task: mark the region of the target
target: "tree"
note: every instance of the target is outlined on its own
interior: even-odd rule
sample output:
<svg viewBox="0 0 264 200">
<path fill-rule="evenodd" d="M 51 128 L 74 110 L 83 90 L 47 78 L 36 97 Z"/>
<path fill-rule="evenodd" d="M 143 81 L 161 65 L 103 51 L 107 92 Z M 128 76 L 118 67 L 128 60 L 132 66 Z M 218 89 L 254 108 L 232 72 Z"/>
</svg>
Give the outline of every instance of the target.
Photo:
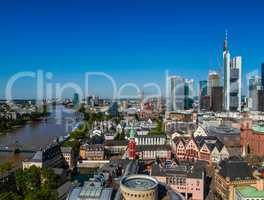
<svg viewBox="0 0 264 200">
<path fill-rule="evenodd" d="M 16 175 L 16 183 L 18 191 L 22 194 L 25 195 L 25 194 L 35 190 L 39 189 L 41 184 L 41 178 L 40 169 L 35 166 L 33 166 L 23 171 L 21 170 L 17 171 L 15 177 Z"/>
<path fill-rule="evenodd" d="M 162 134 L 163 130 L 162 123 L 161 121 L 157 121 L 157 125 L 155 129 L 151 130 L 149 133 L 149 135 L 158 135 Z"/>
<path fill-rule="evenodd" d="M 44 187 L 39 190 L 35 191 L 33 191 L 29 193 L 25 196 L 25 200 L 56 200 L 58 199 L 57 195 L 58 196 L 55 190 L 51 190 L 48 188 L 47 188 Z"/>
<path fill-rule="evenodd" d="M 22 200 L 23 198 L 17 194 L 12 192 L 6 192 L 4 193 L 0 193 L 0 200 Z"/>
<path fill-rule="evenodd" d="M 125 140 L 125 134 L 123 130 L 122 133 L 118 133 L 115 137 L 114 140 Z"/>
<path fill-rule="evenodd" d="M 41 169 L 34 166 L 33 166 L 28 169 L 23 170 L 25 171 L 20 170 L 16 172 L 16 182 L 18 193 L 27 200 L 56 200 L 57 198 L 56 188 L 58 187 L 58 178 L 51 169 L 45 168 L 41 168 Z"/>
<path fill-rule="evenodd" d="M 0 165 L 0 175 L 13 169 L 13 167 L 14 167 L 12 162 L 8 161 Z"/>
</svg>

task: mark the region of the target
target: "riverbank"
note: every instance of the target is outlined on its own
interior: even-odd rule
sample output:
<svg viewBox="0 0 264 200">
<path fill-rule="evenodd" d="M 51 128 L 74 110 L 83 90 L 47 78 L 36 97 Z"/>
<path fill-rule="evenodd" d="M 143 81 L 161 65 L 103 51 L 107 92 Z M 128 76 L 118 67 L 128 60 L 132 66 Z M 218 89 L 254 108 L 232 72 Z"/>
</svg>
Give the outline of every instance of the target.
<svg viewBox="0 0 264 200">
<path fill-rule="evenodd" d="M 0 134 L 0 146 L 5 147 L 10 147 L 10 148 L 14 147 L 14 143 L 17 141 L 23 148 L 34 149 L 43 149 L 57 138 L 67 138 L 70 130 L 67 129 L 68 125 L 66 120 L 61 120 L 71 118 L 76 121 L 76 124 L 81 121 L 83 117 L 77 116 L 75 112 L 64 112 L 65 106 L 59 105 L 55 107 L 50 107 L 49 112 L 49 117 L 40 118 L 36 120 L 27 121 L 24 125 L 20 126 L 14 127 L 8 131 Z M 9 160 L 14 162 L 16 166 L 21 167 L 22 160 L 26 159 L 30 159 L 34 154 L 23 153 L 15 155 L 12 153 L 5 153 L 1 152 L 0 155 L 0 163 Z M 61 115 L 57 115 L 58 112 Z"/>
<path fill-rule="evenodd" d="M 51 113 L 36 113 L 33 115 L 31 115 L 14 120 L 2 120 L 0 124 L 0 135 L 6 134 L 22 127 L 26 125 L 27 124 L 41 121 L 46 119 L 50 114 Z"/>
</svg>

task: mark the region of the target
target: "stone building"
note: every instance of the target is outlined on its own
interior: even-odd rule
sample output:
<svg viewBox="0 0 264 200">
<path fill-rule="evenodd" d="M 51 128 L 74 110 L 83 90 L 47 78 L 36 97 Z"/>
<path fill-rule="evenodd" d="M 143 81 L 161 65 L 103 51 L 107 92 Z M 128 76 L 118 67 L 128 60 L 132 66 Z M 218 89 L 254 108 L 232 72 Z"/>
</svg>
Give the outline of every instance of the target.
<svg viewBox="0 0 264 200">
<path fill-rule="evenodd" d="M 105 150 L 103 145 L 97 144 L 85 144 L 80 147 L 80 158 L 83 160 L 104 160 L 105 156 Z"/>
<path fill-rule="evenodd" d="M 40 168 L 45 167 L 58 168 L 63 166 L 64 164 L 64 159 L 61 151 L 60 146 L 58 143 L 55 143 L 48 145 L 46 149 L 38 151 L 34 154 L 33 158 L 29 159 L 30 160 L 25 160 L 22 162 L 23 168 L 24 169 L 32 167 L 30 166 L 35 166 Z"/>
<path fill-rule="evenodd" d="M 215 171 L 215 192 L 220 195 L 222 199 L 229 200 L 234 200 L 236 191 L 239 187 L 247 187 L 251 186 L 254 187 L 259 190 L 263 190 L 263 179 L 255 176 L 253 176 L 253 168 L 244 161 L 238 158 L 234 157 L 227 160 L 221 161 L 218 167 Z"/>
<path fill-rule="evenodd" d="M 166 184 L 176 192 L 181 193 L 185 198 L 186 199 L 199 200 L 203 200 L 204 198 L 204 192 L 205 174 L 205 170 L 203 165 L 199 162 L 198 162 L 194 164 L 196 165 L 183 164 L 169 167 L 167 166 L 165 167 L 157 163 L 153 165 L 151 170 L 150 175 L 157 179 L 160 182 Z"/>
<path fill-rule="evenodd" d="M 66 161 L 67 164 L 70 170 L 73 170 L 75 166 L 76 163 L 75 158 L 74 152 L 72 148 L 73 147 L 61 147 L 61 151 L 65 161 Z"/>
<path fill-rule="evenodd" d="M 125 176 L 121 181 L 120 187 L 121 189 L 122 195 L 124 200 L 156 200 L 157 198 L 157 194 L 158 184 L 157 180 L 150 176 L 144 175 L 132 175 L 128 176 Z"/>
<path fill-rule="evenodd" d="M 242 121 L 241 122 L 241 133 L 240 142 L 241 152 L 243 156 L 245 156 L 249 154 L 252 154 L 260 156 L 264 156 L 264 145 L 263 147 L 264 141 L 264 125 L 263 123 L 259 123 L 252 126 L 252 121 L 245 115 Z"/>
</svg>

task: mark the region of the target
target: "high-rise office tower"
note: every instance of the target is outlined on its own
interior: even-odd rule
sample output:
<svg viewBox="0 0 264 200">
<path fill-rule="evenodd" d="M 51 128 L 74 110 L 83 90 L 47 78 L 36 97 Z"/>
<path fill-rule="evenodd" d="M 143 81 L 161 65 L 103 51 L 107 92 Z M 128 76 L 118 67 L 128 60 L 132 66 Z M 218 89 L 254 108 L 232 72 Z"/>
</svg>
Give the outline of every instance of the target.
<svg viewBox="0 0 264 200">
<path fill-rule="evenodd" d="M 224 110 L 227 111 L 240 111 L 241 109 L 241 91 L 242 71 L 242 58 L 239 56 L 235 57 L 231 60 L 229 50 L 228 48 L 227 33 L 226 31 L 226 36 L 224 41 L 223 56 L 224 79 Z"/>
<path fill-rule="evenodd" d="M 261 85 L 264 90 L 264 63 L 262 63 L 261 66 Z"/>
<path fill-rule="evenodd" d="M 199 95 L 200 97 L 208 95 L 207 94 L 207 80 L 203 80 L 199 82 Z"/>
<path fill-rule="evenodd" d="M 185 82 L 184 78 L 177 76 L 170 76 L 168 82 L 168 91 L 169 95 L 168 102 L 168 106 L 170 111 L 183 110 L 184 108 L 184 96 L 185 98 L 184 92 Z"/>
<path fill-rule="evenodd" d="M 231 62 L 230 69 L 230 104 L 229 102 L 230 110 L 233 111 L 240 111 L 241 109 L 241 89 L 242 71 L 242 59 L 239 55 L 238 57 L 234 57 Z"/>
<path fill-rule="evenodd" d="M 187 110 L 192 108 L 193 102 L 193 88 L 194 82 L 191 78 L 189 81 L 189 79 L 185 79 L 184 82 L 184 109 Z"/>
<path fill-rule="evenodd" d="M 263 102 L 264 96 L 264 63 L 262 63 L 261 66 L 261 86 L 257 93 L 258 103 L 258 111 L 264 112 L 264 100 Z"/>
<path fill-rule="evenodd" d="M 263 102 L 264 96 L 264 90 L 262 89 L 257 91 L 258 105 L 258 111 L 264 112 L 264 100 Z"/>
<path fill-rule="evenodd" d="M 215 71 L 209 71 L 208 78 L 208 84 L 207 91 L 207 95 L 211 97 L 211 93 L 212 87 L 216 87 L 220 86 L 220 78 L 219 74 Z"/>
<path fill-rule="evenodd" d="M 248 102 L 248 106 L 251 110 L 256 111 L 257 111 L 259 106 L 258 105 L 258 91 L 261 90 L 261 86 L 262 82 L 260 81 L 262 81 L 261 77 L 260 77 L 256 75 L 253 75 L 249 77 L 249 82 L 248 95 L 249 99 Z"/>
<path fill-rule="evenodd" d="M 208 81 L 206 80 L 204 80 L 199 82 L 199 106 L 200 110 L 209 110 L 210 108 L 210 96 L 207 96 Z"/>
<path fill-rule="evenodd" d="M 221 112 L 223 109 L 223 87 L 217 86 L 219 87 L 212 87 L 211 102 L 211 110 L 215 112 Z"/>
<path fill-rule="evenodd" d="M 79 105 L 79 97 L 78 93 L 74 93 L 72 103 L 73 101 L 73 106 L 75 107 Z"/>
<path fill-rule="evenodd" d="M 230 109 L 230 55 L 228 47 L 227 32 L 226 30 L 226 36 L 224 42 L 223 55 L 223 59 L 224 77 L 224 109 L 227 111 L 231 110 Z"/>
</svg>

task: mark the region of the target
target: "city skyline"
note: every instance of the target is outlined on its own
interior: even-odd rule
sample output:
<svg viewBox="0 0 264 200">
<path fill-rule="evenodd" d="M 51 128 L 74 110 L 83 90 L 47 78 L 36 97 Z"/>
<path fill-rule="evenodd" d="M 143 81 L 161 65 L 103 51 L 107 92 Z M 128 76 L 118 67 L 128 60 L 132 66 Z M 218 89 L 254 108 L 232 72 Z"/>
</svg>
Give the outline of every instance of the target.
<svg viewBox="0 0 264 200">
<path fill-rule="evenodd" d="M 264 200 L 264 42 L 263 37 L 264 1 L 258 0 L 231 1 L 227 0 L 99 0 L 95 1 L 89 0 L 25 0 L 0 1 L 0 4 L 0 128 L 0 200 L 76 200 L 83 199 L 106 200 Z"/>
<path fill-rule="evenodd" d="M 54 74 L 52 81 L 64 83 L 72 81 L 83 85 L 83 72 L 104 72 L 112 76 L 117 82 L 118 86 L 131 81 L 141 87 L 148 82 L 158 83 L 165 92 L 165 71 L 168 70 L 170 75 L 178 75 L 190 79 L 194 79 L 197 85 L 200 80 L 206 80 L 209 70 L 223 70 L 222 63 L 222 53 L 225 28 L 228 29 L 229 47 L 233 55 L 240 55 L 243 59 L 243 78 L 244 82 L 247 73 L 256 70 L 260 71 L 260 66 L 264 59 L 261 54 L 264 45 L 261 39 L 264 31 L 260 25 L 263 13 L 260 8 L 263 3 L 258 1 L 254 4 L 248 1 L 241 2 L 235 16 L 233 9 L 237 2 L 230 2 L 226 7 L 227 1 L 212 2 L 208 1 L 199 4 L 194 1 L 178 2 L 167 1 L 166 4 L 159 2 L 123 2 L 117 1 L 112 4 L 103 1 L 99 3 L 88 2 L 84 3 L 79 2 L 72 5 L 69 1 L 62 4 L 58 3 L 44 2 L 37 4 L 30 1 L 26 3 L 17 2 L 16 4 L 2 3 L 1 10 L 2 18 L 1 22 L 6 29 L 1 31 L 0 65 L 2 70 L 0 81 L 0 98 L 4 97 L 4 90 L 7 80 L 14 74 L 21 71 L 31 71 L 35 72 L 40 69 L 46 72 L 50 72 Z M 31 98 L 35 96 L 33 82 L 28 78 L 19 82 L 14 91 L 15 98 Z M 108 97 L 107 90 L 107 81 L 95 80 L 93 86 L 92 94 Z M 243 94 L 246 94 L 245 84 L 243 84 Z M 70 97 L 72 92 L 64 94 Z"/>
</svg>

